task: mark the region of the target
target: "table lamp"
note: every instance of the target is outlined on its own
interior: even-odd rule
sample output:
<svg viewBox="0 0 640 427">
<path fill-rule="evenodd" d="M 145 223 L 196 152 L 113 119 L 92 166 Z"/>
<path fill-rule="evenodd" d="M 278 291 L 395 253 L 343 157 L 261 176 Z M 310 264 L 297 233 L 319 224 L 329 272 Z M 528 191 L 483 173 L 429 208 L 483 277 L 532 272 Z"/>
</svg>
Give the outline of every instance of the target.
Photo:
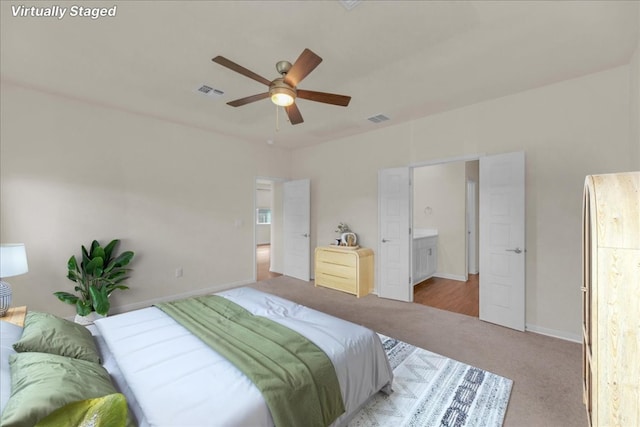
<svg viewBox="0 0 640 427">
<path fill-rule="evenodd" d="M 4 281 L 4 278 L 20 275 L 28 272 L 28 267 L 26 253 L 24 244 L 0 244 L 0 317 L 4 316 L 10 307 L 12 298 L 12 293 L 10 285 Z"/>
</svg>

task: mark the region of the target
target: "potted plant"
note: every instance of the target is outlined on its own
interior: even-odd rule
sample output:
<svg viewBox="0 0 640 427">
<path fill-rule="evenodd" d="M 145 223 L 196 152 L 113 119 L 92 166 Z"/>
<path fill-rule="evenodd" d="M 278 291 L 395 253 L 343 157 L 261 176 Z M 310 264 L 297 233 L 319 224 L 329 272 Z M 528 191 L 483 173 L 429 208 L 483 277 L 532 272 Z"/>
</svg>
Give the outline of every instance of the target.
<svg viewBox="0 0 640 427">
<path fill-rule="evenodd" d="M 346 223 L 340 222 L 337 227 L 338 228 L 334 231 L 338 234 L 338 238 L 335 239 L 336 242 L 335 245 L 340 246 L 342 245 L 342 234 L 351 231 L 349 227 Z"/>
<path fill-rule="evenodd" d="M 77 314 L 75 322 L 86 324 L 91 322 L 96 313 L 101 316 L 106 316 L 110 308 L 109 298 L 112 292 L 117 289 L 125 290 L 129 288 L 121 283 L 128 278 L 127 273 L 131 270 L 126 267 L 134 256 L 134 252 L 128 251 L 116 255 L 115 250 L 120 241 L 116 238 L 103 248 L 97 240 L 92 241 L 89 251 L 82 245 L 82 261 L 78 263 L 75 256 L 71 256 L 67 264 L 68 270 L 67 278 L 76 283 L 75 289 L 76 294 L 61 291 L 53 293 L 57 298 L 66 303 L 75 305 Z"/>
<path fill-rule="evenodd" d="M 346 223 L 340 222 L 338 225 L 336 230 L 334 231 L 341 234 L 346 232 L 350 232 L 351 231 L 349 227 Z"/>
</svg>

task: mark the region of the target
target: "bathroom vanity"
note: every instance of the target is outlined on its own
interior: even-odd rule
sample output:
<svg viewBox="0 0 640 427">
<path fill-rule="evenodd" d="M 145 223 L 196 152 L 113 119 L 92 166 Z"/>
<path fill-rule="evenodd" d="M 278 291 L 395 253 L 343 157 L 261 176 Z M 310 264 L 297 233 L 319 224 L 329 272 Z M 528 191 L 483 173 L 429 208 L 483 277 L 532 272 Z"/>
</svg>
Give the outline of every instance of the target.
<svg viewBox="0 0 640 427">
<path fill-rule="evenodd" d="M 434 229 L 415 229 L 413 235 L 413 286 L 431 277 L 436 273 L 437 267 L 437 252 L 438 230 Z"/>
</svg>

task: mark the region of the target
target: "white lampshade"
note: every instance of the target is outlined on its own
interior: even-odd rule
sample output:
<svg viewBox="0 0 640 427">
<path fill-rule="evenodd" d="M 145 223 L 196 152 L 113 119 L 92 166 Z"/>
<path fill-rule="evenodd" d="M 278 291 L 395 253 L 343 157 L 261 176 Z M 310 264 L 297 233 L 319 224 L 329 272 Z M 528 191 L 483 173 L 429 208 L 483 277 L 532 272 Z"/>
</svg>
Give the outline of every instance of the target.
<svg viewBox="0 0 640 427">
<path fill-rule="evenodd" d="M 24 244 L 0 244 L 0 279 L 20 275 L 28 272 L 28 267 L 25 246 Z M 5 315 L 11 305 L 12 297 L 12 293 L 10 285 L 3 280 L 0 280 L 0 317 Z"/>
<path fill-rule="evenodd" d="M 2 244 L 0 247 L 0 278 L 4 278 L 11 277 L 27 273 L 28 271 L 28 267 L 25 246 L 24 244 Z"/>
</svg>

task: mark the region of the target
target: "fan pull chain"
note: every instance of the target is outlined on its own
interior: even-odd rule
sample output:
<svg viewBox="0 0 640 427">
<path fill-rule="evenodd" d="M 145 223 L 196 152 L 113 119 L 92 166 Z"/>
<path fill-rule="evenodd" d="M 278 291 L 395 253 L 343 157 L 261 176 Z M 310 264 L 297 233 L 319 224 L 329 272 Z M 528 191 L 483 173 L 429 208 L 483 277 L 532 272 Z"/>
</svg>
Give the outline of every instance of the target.
<svg viewBox="0 0 640 427">
<path fill-rule="evenodd" d="M 276 104 L 276 127 L 275 125 L 276 132 L 279 132 L 279 108 Z"/>
</svg>

